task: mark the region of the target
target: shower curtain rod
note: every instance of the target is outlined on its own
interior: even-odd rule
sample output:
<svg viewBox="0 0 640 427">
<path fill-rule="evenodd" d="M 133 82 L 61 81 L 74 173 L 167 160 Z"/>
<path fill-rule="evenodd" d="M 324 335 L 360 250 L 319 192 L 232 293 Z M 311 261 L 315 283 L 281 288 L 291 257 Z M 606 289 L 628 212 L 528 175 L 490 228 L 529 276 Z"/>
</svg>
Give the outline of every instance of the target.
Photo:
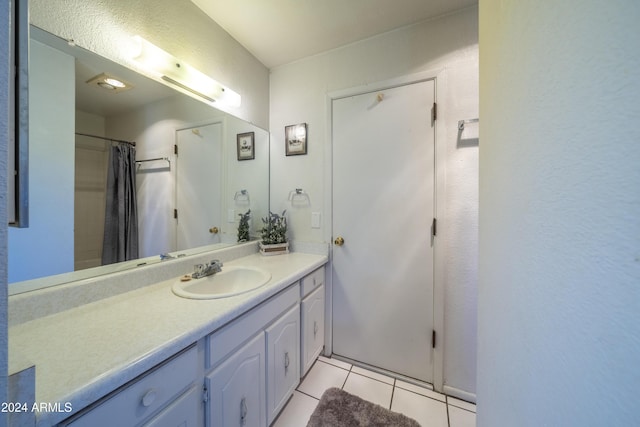
<svg viewBox="0 0 640 427">
<path fill-rule="evenodd" d="M 75 134 L 77 135 L 95 138 L 110 141 L 112 142 L 123 143 L 131 145 L 135 147 L 135 142 L 133 142 L 104 137 L 90 134 L 80 133 L 76 132 Z"/>
</svg>

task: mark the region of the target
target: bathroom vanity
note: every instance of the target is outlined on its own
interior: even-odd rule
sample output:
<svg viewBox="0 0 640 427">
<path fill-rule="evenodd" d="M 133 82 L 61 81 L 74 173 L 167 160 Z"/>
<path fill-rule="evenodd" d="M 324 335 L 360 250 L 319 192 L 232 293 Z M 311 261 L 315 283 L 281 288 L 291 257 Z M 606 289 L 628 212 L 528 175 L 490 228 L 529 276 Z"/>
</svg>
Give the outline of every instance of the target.
<svg viewBox="0 0 640 427">
<path fill-rule="evenodd" d="M 225 262 L 224 266 L 258 268 L 268 271 L 272 277 L 265 285 L 243 294 L 217 299 L 190 299 L 177 296 L 171 290 L 174 278 L 13 326 L 11 332 L 11 353 L 28 355 L 36 367 L 36 402 L 58 403 L 60 411 L 38 412 L 35 425 L 87 426 L 236 425 L 267 426 L 275 419 L 324 345 L 324 289 L 326 256 L 300 253 L 292 253 L 275 257 L 265 257 L 255 254 Z"/>
</svg>

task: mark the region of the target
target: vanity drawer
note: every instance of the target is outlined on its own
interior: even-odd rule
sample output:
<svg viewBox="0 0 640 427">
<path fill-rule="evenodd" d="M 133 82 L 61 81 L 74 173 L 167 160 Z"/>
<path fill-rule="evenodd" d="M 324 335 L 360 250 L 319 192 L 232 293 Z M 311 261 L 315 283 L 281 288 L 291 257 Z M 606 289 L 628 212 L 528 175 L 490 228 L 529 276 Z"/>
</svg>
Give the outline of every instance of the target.
<svg viewBox="0 0 640 427">
<path fill-rule="evenodd" d="M 320 267 L 302 279 L 301 284 L 301 298 L 303 298 L 310 293 L 325 283 L 325 274 L 324 267 Z"/>
<path fill-rule="evenodd" d="M 76 427 L 89 427 L 137 425 L 151 415 L 168 404 L 197 379 L 197 375 L 199 366 L 197 349 L 195 345 L 149 371 L 122 388 L 114 392 L 85 413 L 69 422 L 61 425 Z"/>
</svg>

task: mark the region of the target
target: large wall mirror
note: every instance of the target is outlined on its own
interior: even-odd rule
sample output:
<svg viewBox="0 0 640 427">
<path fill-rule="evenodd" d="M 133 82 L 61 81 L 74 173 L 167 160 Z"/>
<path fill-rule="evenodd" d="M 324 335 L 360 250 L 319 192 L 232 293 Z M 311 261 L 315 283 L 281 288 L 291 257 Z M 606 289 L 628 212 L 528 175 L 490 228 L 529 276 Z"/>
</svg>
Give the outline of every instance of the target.
<svg viewBox="0 0 640 427">
<path fill-rule="evenodd" d="M 251 210 L 251 237 L 257 236 L 261 217 L 266 216 L 269 208 L 269 135 L 267 131 L 157 82 L 32 26 L 31 30 L 29 87 L 30 139 L 29 171 L 30 189 L 30 228 L 9 230 L 9 293 L 13 294 L 160 261 L 160 254 L 169 254 L 169 258 L 236 244 L 240 215 Z M 135 142 L 135 165 L 138 259 L 103 266 L 104 228 L 110 217 L 105 215 L 107 199 L 107 167 L 112 146 Z M 104 74 L 114 77 L 132 86 L 127 90 L 121 90 L 93 79 Z"/>
</svg>

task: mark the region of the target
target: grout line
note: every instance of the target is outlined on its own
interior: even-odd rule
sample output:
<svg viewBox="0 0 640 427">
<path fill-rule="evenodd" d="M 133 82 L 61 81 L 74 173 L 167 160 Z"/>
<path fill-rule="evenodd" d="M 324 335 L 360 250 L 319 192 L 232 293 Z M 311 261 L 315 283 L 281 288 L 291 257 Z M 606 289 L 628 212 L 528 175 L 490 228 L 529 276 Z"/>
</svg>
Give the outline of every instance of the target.
<svg viewBox="0 0 640 427">
<path fill-rule="evenodd" d="M 394 379 L 393 383 L 391 399 L 390 402 L 388 410 L 389 409 L 390 411 L 393 403 L 393 399 L 395 394 L 396 385 L 395 387 L 396 379 Z"/>
<path fill-rule="evenodd" d="M 312 398 L 318 401 L 321 399 L 316 398 L 316 397 L 304 392 L 297 389 L 295 390 L 302 394 Z"/>
<path fill-rule="evenodd" d="M 346 382 L 349 377 L 352 373 L 350 370 L 347 376 L 346 376 L 342 386 L 341 389 L 344 390 L 344 386 L 346 385 Z"/>
<path fill-rule="evenodd" d="M 448 405 L 455 407 L 458 409 L 460 409 L 471 413 L 476 414 L 476 412 L 468 409 L 466 408 L 464 408 L 452 403 L 448 403 Z"/>
<path fill-rule="evenodd" d="M 344 370 L 347 370 L 349 373 L 351 370 L 351 368 L 348 370 L 340 366 L 335 365 L 324 361 L 320 359 L 316 359 L 316 362 L 320 362 L 327 365 Z M 353 365 L 352 366 L 353 368 Z"/>
<path fill-rule="evenodd" d="M 390 378 L 394 381 L 392 382 L 394 383 L 390 384 L 387 382 L 369 376 L 358 372 L 355 372 L 351 371 L 353 374 L 365 377 L 366 378 L 371 379 L 376 381 L 387 385 L 391 385 L 393 387 L 395 387 L 395 378 L 388 377 Z"/>
<path fill-rule="evenodd" d="M 409 393 L 415 394 L 421 397 L 427 398 L 433 400 L 437 402 L 443 403 L 447 405 L 446 397 L 448 396 L 444 395 L 442 396 L 446 399 L 444 401 L 436 398 L 419 393 L 416 392 L 396 385 L 394 388 L 398 388 Z M 454 405 L 452 405 L 456 407 L 458 406 Z M 461 408 L 459 409 L 463 409 L 465 408 Z"/>
<path fill-rule="evenodd" d="M 349 369 L 347 377 L 345 377 L 345 379 L 341 388 L 343 391 L 344 389 L 345 384 L 346 386 L 346 382 L 349 376 L 350 375 L 351 375 L 353 367 L 353 365 L 351 365 Z"/>
<path fill-rule="evenodd" d="M 449 408 L 448 400 L 448 396 L 445 395 L 445 401 L 447 417 L 447 423 L 448 427 L 451 427 L 450 421 Z"/>
</svg>

